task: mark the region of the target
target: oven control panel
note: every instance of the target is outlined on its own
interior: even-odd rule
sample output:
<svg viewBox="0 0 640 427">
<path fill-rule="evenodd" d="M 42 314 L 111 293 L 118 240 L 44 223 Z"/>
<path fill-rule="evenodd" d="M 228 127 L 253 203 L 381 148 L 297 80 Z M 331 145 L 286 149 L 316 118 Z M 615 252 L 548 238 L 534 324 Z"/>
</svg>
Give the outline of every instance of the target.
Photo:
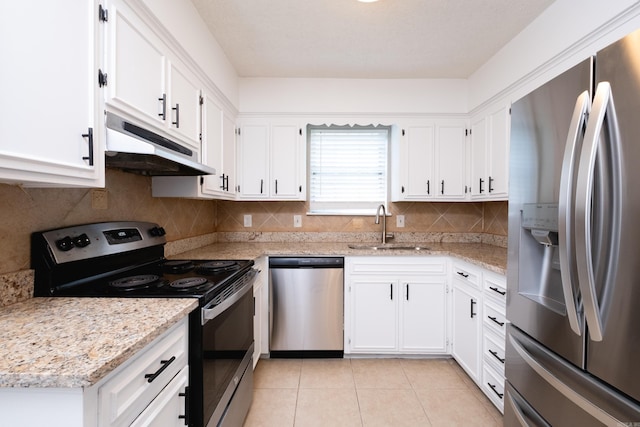
<svg viewBox="0 0 640 427">
<path fill-rule="evenodd" d="M 46 244 L 48 251 L 53 257 L 54 261 L 58 264 L 120 253 L 153 246 L 166 244 L 165 230 L 157 224 L 145 222 L 106 222 L 75 226 L 42 232 L 34 233 L 33 239 L 35 244 Z"/>
</svg>

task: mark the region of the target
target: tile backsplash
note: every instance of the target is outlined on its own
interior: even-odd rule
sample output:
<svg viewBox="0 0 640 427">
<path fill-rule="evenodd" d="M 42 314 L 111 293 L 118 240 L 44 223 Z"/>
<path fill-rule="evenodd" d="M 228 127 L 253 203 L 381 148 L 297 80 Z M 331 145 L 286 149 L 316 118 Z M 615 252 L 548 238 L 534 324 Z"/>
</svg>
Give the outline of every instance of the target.
<svg viewBox="0 0 640 427">
<path fill-rule="evenodd" d="M 109 169 L 106 173 L 106 188 L 97 190 L 87 189 L 25 188 L 19 186 L 0 184 L 0 267 L 0 274 L 30 268 L 30 234 L 35 231 L 93 222 L 127 220 L 135 220 L 157 222 L 167 230 L 167 239 L 171 241 L 215 232 L 216 202 L 173 198 L 152 198 L 151 193 L 151 178 Z"/>
<path fill-rule="evenodd" d="M 171 198 L 152 198 L 151 193 L 151 178 L 109 169 L 107 169 L 105 189 L 39 189 L 0 184 L 0 275 L 30 268 L 30 234 L 35 231 L 93 222 L 127 220 L 149 221 L 158 223 L 166 229 L 168 242 L 189 239 L 195 241 L 210 242 L 212 232 L 303 232 L 312 234 L 317 232 L 356 233 L 380 231 L 380 225 L 375 225 L 373 216 L 307 216 L 308 207 L 305 202 L 251 202 L 213 201 Z M 449 203 L 402 202 L 389 204 L 391 216 L 386 220 L 389 232 L 466 233 L 483 233 L 499 236 L 507 236 L 507 202 Z M 405 227 L 399 229 L 396 225 L 397 215 L 405 215 Z M 244 215 L 252 215 L 252 227 L 244 227 Z M 301 215 L 301 227 L 293 227 L 293 215 Z"/>
</svg>

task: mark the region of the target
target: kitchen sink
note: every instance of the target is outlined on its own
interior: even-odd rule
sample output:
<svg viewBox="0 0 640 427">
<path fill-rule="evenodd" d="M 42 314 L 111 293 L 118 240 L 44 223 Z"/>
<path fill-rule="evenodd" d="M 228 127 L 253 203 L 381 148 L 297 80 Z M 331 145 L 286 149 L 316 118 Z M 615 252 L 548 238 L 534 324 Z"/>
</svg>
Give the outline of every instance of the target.
<svg viewBox="0 0 640 427">
<path fill-rule="evenodd" d="M 429 250 L 429 248 L 418 244 L 402 243 L 396 243 L 390 244 L 388 243 L 384 244 L 381 243 L 377 244 L 357 244 L 349 245 L 349 248 L 353 249 L 368 250 Z"/>
</svg>

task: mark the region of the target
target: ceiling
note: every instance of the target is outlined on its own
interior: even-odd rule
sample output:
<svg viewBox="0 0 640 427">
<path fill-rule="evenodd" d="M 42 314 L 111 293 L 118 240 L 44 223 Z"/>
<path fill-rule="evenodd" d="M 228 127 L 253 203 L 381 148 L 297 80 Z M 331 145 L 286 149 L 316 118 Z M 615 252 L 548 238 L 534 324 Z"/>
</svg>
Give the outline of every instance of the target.
<svg viewBox="0 0 640 427">
<path fill-rule="evenodd" d="M 361 3 L 355 0 L 191 0 L 241 77 L 367 78 L 467 78 L 551 4 L 555 0 L 380 0 L 375 3 Z"/>
</svg>

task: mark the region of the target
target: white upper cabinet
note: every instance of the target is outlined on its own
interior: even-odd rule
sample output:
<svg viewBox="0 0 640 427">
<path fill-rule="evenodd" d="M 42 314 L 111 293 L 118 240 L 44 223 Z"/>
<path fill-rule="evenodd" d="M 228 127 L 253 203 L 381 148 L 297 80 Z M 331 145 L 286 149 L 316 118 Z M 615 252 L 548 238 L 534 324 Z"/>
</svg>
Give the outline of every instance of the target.
<svg viewBox="0 0 640 427">
<path fill-rule="evenodd" d="M 0 182 L 19 183 L 29 186 L 88 187 L 104 187 L 104 146 L 102 117 L 99 109 L 100 95 L 97 78 L 102 24 L 99 19 L 97 2 L 64 0 L 55 3 L 55 7 L 35 6 L 31 2 L 5 1 L 0 3 L 0 27 L 2 67 L 0 74 L 0 110 L 3 116 L 0 125 Z"/>
<path fill-rule="evenodd" d="M 202 97 L 201 112 L 202 116 L 201 127 L 198 131 L 201 135 L 202 145 L 202 163 L 215 169 L 216 175 L 192 176 L 163 176 L 153 177 L 152 193 L 154 197 L 178 197 L 208 199 L 221 199 L 234 200 L 236 195 L 235 184 L 236 140 L 235 115 L 223 107 L 223 103 L 215 96 L 205 91 Z"/>
<path fill-rule="evenodd" d="M 106 25 L 107 30 L 106 43 L 107 80 L 105 101 L 108 109 L 150 125 L 195 148 L 200 149 L 200 106 L 199 102 L 202 86 L 190 71 L 170 49 L 162 39 L 163 30 L 149 25 L 145 19 L 123 0 L 113 0 L 108 3 L 109 19 Z"/>
<path fill-rule="evenodd" d="M 392 149 L 392 201 L 427 201 L 450 200 L 464 200 L 467 195 L 467 189 L 465 185 L 465 149 L 466 127 L 464 121 L 456 120 L 441 120 L 422 124 L 418 123 L 403 127 L 399 141 L 394 141 Z"/>
<path fill-rule="evenodd" d="M 510 125 L 510 107 L 502 105 L 487 114 L 483 114 L 472 119 L 471 130 L 471 199 L 500 200 L 506 200 L 508 196 L 508 172 Z"/>
<path fill-rule="evenodd" d="M 301 126 L 296 122 L 259 120 L 243 121 L 239 129 L 238 144 L 238 198 L 244 200 L 304 200 L 306 195 L 303 183 L 306 169 L 305 152 Z"/>
</svg>

